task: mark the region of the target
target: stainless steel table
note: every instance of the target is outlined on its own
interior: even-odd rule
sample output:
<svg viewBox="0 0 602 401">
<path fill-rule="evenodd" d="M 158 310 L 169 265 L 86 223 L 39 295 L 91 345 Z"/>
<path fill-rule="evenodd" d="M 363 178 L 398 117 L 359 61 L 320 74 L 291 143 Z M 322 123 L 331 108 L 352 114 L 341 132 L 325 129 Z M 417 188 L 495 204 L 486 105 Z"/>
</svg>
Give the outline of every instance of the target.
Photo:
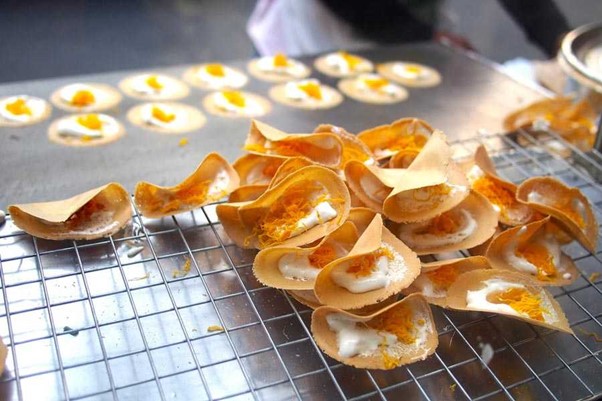
<svg viewBox="0 0 602 401">
<path fill-rule="evenodd" d="M 322 354 L 309 334 L 310 311 L 280 291 L 264 287 L 254 279 L 251 269 L 254 253 L 235 247 L 216 218 L 214 204 L 195 211 L 163 219 L 146 219 L 134 212 L 132 224 L 113 237 L 95 241 L 54 242 L 36 239 L 18 230 L 9 219 L 0 229 L 0 335 L 9 346 L 6 371 L 0 378 L 0 400 L 298 400 L 587 400 L 601 395 L 602 279 L 591 274 L 600 270 L 601 254 L 591 254 L 579 245 L 571 244 L 565 250 L 575 261 L 582 276 L 572 285 L 551 290 L 564 309 L 575 334 L 571 336 L 492 314 L 464 313 L 433 308 L 440 343 L 436 353 L 425 361 L 389 371 L 367 371 L 344 366 Z M 432 90 L 412 90 L 409 102 L 393 107 L 370 107 L 347 100 L 340 108 L 326 112 L 303 112 L 277 107 L 265 120 L 287 130 L 309 130 L 319 122 L 332 122 L 357 130 L 408 115 L 417 115 L 446 130 L 454 140 L 453 149 L 458 158 L 469 154 L 480 144 L 487 146 L 502 177 L 517 182 L 536 174 L 551 174 L 581 189 L 591 199 L 601 222 L 602 188 L 583 170 L 564 158 L 546 152 L 544 144 L 523 131 L 516 134 L 533 146 L 523 149 L 510 137 L 494 133 L 503 114 L 522 101 L 532 100 L 537 94 L 502 75 L 489 66 L 435 45 L 417 45 L 366 53 L 378 62 L 401 57 L 431 64 L 443 71 L 444 85 Z M 209 150 L 220 150 L 231 158 L 237 156 L 249 122 L 211 118 L 206 128 L 192 135 L 189 147 L 177 148 L 177 140 L 131 129 L 127 138 L 104 149 L 64 149 L 46 143 L 44 127 L 6 133 L 2 156 L 3 201 L 63 196 L 113 178 L 131 187 L 137 179 L 145 178 L 165 183 L 179 181 Z M 72 79 L 2 86 L 2 93 L 24 92 L 46 96 L 55 87 Z M 125 72 L 92 77 L 96 81 L 115 83 Z M 251 88 L 265 94 L 267 86 L 253 81 Z M 187 102 L 198 103 L 201 93 L 195 90 Z M 477 128 L 487 128 L 493 133 L 474 136 Z M 209 331 L 214 324 L 223 327 L 224 331 Z M 192 269 L 181 272 L 188 260 Z M 128 99 L 123 110 L 134 104 Z"/>
</svg>

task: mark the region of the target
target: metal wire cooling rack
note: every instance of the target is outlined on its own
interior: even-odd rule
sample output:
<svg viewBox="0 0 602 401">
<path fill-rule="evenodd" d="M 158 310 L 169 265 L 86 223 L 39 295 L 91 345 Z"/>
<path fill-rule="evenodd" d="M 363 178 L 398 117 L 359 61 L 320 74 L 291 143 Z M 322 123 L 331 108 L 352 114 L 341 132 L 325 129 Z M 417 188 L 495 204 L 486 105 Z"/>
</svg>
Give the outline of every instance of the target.
<svg viewBox="0 0 602 401">
<path fill-rule="evenodd" d="M 213 205 L 193 212 L 159 220 L 148 220 L 136 213 L 126 233 L 99 241 L 54 242 L 36 239 L 18 230 L 9 219 L 0 230 L 0 281 L 1 289 L 0 334 L 9 347 L 6 371 L 0 380 L 0 400 L 199 400 L 203 399 L 258 400 L 304 399 L 309 400 L 415 400 L 483 399 L 550 400 L 594 399 L 602 393 L 601 339 L 602 281 L 592 274 L 600 270 L 600 254 L 593 255 L 575 243 L 566 248 L 582 273 L 573 285 L 551 290 L 564 309 L 576 335 L 571 336 L 491 314 L 456 312 L 433 308 L 441 341 L 436 353 L 425 361 L 390 371 L 366 371 L 343 366 L 320 352 L 310 335 L 308 325 L 312 313 L 282 292 L 261 286 L 250 272 L 254 253 L 234 246 L 217 220 Z M 517 183 L 529 176 L 551 174 L 580 189 L 591 199 L 601 222 L 602 187 L 572 161 L 543 150 L 545 144 L 524 133 L 517 134 L 534 146 L 522 148 L 509 136 L 487 135 L 453 144 L 457 157 L 468 155 L 482 142 L 492 154 L 502 176 Z M 542 140 L 548 142 L 560 139 L 554 135 Z M 213 325 L 223 327 L 225 331 L 211 331 Z M 587 160 L 587 156 L 573 148 L 580 158 Z"/>
</svg>

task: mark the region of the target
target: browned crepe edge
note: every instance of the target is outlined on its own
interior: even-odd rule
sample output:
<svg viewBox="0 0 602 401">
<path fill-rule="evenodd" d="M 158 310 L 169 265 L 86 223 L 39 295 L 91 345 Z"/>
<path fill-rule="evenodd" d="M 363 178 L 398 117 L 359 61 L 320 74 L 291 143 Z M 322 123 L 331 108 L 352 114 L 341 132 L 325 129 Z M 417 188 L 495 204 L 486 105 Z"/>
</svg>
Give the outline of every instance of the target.
<svg viewBox="0 0 602 401">
<path fill-rule="evenodd" d="M 52 240 L 90 240 L 109 236 L 119 231 L 131 218 L 131 206 L 129 194 L 119 183 L 110 183 L 105 185 L 74 196 L 67 199 L 49 202 L 11 205 L 8 209 L 15 225 L 32 236 Z M 100 195 L 112 197 L 104 204 L 111 207 L 115 215 L 112 221 L 118 223 L 114 228 L 96 229 L 93 234 L 75 234 L 70 231 L 63 231 L 59 230 L 70 217 L 90 201 Z"/>
<path fill-rule="evenodd" d="M 232 166 L 237 172 L 239 176 L 241 185 L 258 185 L 263 184 L 267 185 L 273 177 L 264 176 L 265 180 L 258 182 L 248 182 L 248 176 L 250 172 L 257 164 L 261 163 L 272 162 L 272 161 L 281 164 L 286 160 L 286 158 L 268 155 L 248 153 L 235 160 Z"/>
<path fill-rule="evenodd" d="M 497 312 L 498 314 L 536 325 L 573 334 L 565 315 L 561 307 L 551 294 L 535 283 L 527 276 L 512 271 L 496 269 L 489 269 L 487 270 L 475 270 L 462 274 L 452 285 L 448 290 L 448 307 L 459 310 L 481 311 L 482 310 L 467 307 L 466 297 L 467 291 L 476 291 L 485 287 L 481 284 L 486 280 L 495 278 L 514 283 L 522 284 L 528 288 L 535 288 L 538 292 L 542 290 L 548 301 L 553 307 L 558 319 L 558 325 L 553 325 L 526 317 L 506 314 Z M 486 313 L 495 313 L 488 311 L 482 311 Z"/>
<path fill-rule="evenodd" d="M 62 100 L 60 93 L 63 88 L 69 85 L 65 85 L 53 92 L 50 98 L 51 102 L 58 108 L 68 112 L 83 113 L 92 113 L 106 111 L 115 107 L 121 102 L 122 96 L 119 91 L 109 85 L 97 83 L 80 83 L 83 85 L 89 86 L 99 91 L 102 91 L 109 95 L 105 102 L 83 107 L 78 107 L 67 104 Z"/>
<path fill-rule="evenodd" d="M 374 219 L 362 234 L 354 247 L 346 257 L 334 261 L 323 268 L 316 279 L 314 290 L 319 301 L 323 304 L 344 309 L 355 309 L 376 303 L 401 292 L 401 290 L 408 287 L 418 275 L 420 271 L 420 262 L 415 253 L 387 230 L 382 224 L 382 217 L 377 214 Z M 401 280 L 390 283 L 387 287 L 356 294 L 351 292 L 335 283 L 331 276 L 332 270 L 358 256 L 367 254 L 379 248 L 383 241 L 392 247 L 403 259 L 407 269 L 406 276 Z"/>
<path fill-rule="evenodd" d="M 203 127 L 206 123 L 206 118 L 202 112 L 196 108 L 185 104 L 172 102 L 150 102 L 137 105 L 131 108 L 127 113 L 127 118 L 132 124 L 148 130 L 162 134 L 179 134 L 197 130 Z M 184 112 L 188 114 L 189 120 L 187 124 L 179 127 L 165 127 L 149 124 L 144 121 L 142 117 L 142 110 L 152 104 L 155 104 L 161 106 L 166 106 L 176 111 Z"/>
<path fill-rule="evenodd" d="M 349 193 L 345 184 L 335 173 L 328 169 L 320 166 L 307 166 L 289 175 L 254 201 L 241 207 L 238 211 L 239 217 L 247 232 L 250 233 L 255 223 L 261 219 L 276 199 L 283 195 L 288 187 L 304 180 L 319 182 L 334 199 L 342 199 L 342 202 L 335 202 L 332 206 L 337 212 L 337 216 L 331 220 L 313 227 L 298 235 L 290 238 L 280 243 L 271 245 L 292 246 L 305 245 L 325 236 L 338 228 L 347 218 L 350 207 L 350 200 Z M 252 237 L 250 247 L 256 247 L 260 250 L 257 238 Z"/>
<path fill-rule="evenodd" d="M 368 165 L 376 164 L 374 156 L 368 147 L 355 135 L 350 133 L 343 128 L 329 124 L 320 124 L 314 129 L 313 133 L 328 132 L 333 133 L 339 137 L 343 145 L 343 155 L 339 169 L 344 169 L 346 162 L 357 159 L 349 159 L 345 158 L 345 153 L 346 149 L 352 149 L 357 152 L 362 153 L 366 156 L 366 161 L 361 161 Z"/>
<path fill-rule="evenodd" d="M 182 99 L 188 96 L 190 92 L 190 89 L 187 84 L 177 78 L 171 76 L 171 75 L 160 73 L 147 72 L 133 75 L 125 78 L 119 82 L 118 87 L 125 95 L 135 99 L 149 101 L 170 101 Z M 163 95 L 159 93 L 144 94 L 137 92 L 132 89 L 132 84 L 135 79 L 144 75 L 155 75 L 168 77 L 178 89 L 176 92 L 171 95 Z"/>
<path fill-rule="evenodd" d="M 508 245 L 516 239 L 518 245 L 527 243 L 533 238 L 545 230 L 545 226 L 550 220 L 549 216 L 543 219 L 526 225 L 521 227 L 514 227 L 502 232 L 492 240 L 485 254 L 490 261 L 493 268 L 514 271 L 531 277 L 532 280 L 543 286 L 559 286 L 570 285 L 579 277 L 579 273 L 572 259 L 561 250 L 561 257 L 560 262 L 563 266 L 566 273 L 571 273 L 571 279 L 565 279 L 562 274 L 558 274 L 557 277 L 547 280 L 540 280 L 537 276 L 530 273 L 519 270 L 511 265 L 504 257 Z M 525 232 L 519 235 L 519 231 L 525 227 Z M 556 266 L 557 272 L 560 267 Z M 560 242 L 557 246 L 561 247 Z"/>
<path fill-rule="evenodd" d="M 469 194 L 461 203 L 448 211 L 458 208 L 467 209 L 470 213 L 477 223 L 475 231 L 465 239 L 455 244 L 448 244 L 440 247 L 426 248 L 413 248 L 413 251 L 420 255 L 424 255 L 457 251 L 463 249 L 467 249 L 472 248 L 483 243 L 493 236 L 498 225 L 497 218 L 497 214 L 487 199 L 471 190 Z M 399 233 L 399 225 L 393 224 L 395 232 Z"/>
<path fill-rule="evenodd" d="M 142 193 L 150 188 L 155 188 L 160 192 L 170 194 L 199 182 L 209 179 L 215 180 L 215 173 L 223 169 L 229 175 L 230 180 L 224 191 L 229 193 L 239 186 L 239 178 L 236 172 L 227 161 L 219 153 L 213 152 L 205 157 L 193 172 L 177 185 L 168 187 L 157 185 L 143 181 L 137 183 L 135 190 L 134 200 L 140 213 L 146 217 L 153 218 L 159 218 L 193 210 L 209 203 L 214 202 L 214 200 L 206 201 L 196 204 L 185 205 L 174 211 L 166 212 L 149 210 L 142 199 Z"/>
<path fill-rule="evenodd" d="M 380 354 L 368 357 L 358 356 L 347 358 L 339 357 L 337 340 L 335 332 L 331 331 L 325 317 L 331 313 L 342 313 L 352 318 L 362 322 L 366 322 L 377 316 L 395 308 L 399 305 L 410 303 L 412 309 L 415 313 L 418 312 L 428 326 L 427 340 L 424 349 L 420 349 L 416 352 L 401 358 L 399 366 L 426 359 L 426 357 L 434 353 L 438 344 L 438 336 L 430 306 L 422 296 L 417 294 L 411 295 L 380 310 L 370 315 L 364 316 L 354 314 L 329 306 L 324 306 L 317 309 L 312 313 L 311 328 L 312 334 L 318 346 L 328 355 L 336 360 L 348 365 L 359 368 L 374 369 L 387 369 L 384 364 Z"/>
<path fill-rule="evenodd" d="M 569 232 L 587 249 L 594 254 L 597 248 L 598 234 L 598 225 L 596 217 L 592 210 L 592 207 L 589 201 L 578 188 L 574 188 L 568 187 L 558 180 L 551 177 L 534 177 L 524 181 L 517 187 L 516 197 L 519 202 L 523 203 L 540 212 L 551 216 L 564 228 Z M 583 231 L 578 225 L 562 211 L 556 208 L 538 203 L 528 201 L 528 195 L 539 182 L 548 183 L 563 191 L 574 198 L 578 198 L 584 205 L 586 213 L 586 226 Z M 558 195 L 552 195 L 554 198 Z"/>
</svg>

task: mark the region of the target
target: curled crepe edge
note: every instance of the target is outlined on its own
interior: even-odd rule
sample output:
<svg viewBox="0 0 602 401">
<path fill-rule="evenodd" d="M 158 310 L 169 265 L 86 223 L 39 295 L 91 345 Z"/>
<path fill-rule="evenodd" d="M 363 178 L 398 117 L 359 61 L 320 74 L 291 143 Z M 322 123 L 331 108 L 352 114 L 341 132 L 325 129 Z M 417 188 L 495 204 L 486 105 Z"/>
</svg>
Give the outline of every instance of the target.
<svg viewBox="0 0 602 401">
<path fill-rule="evenodd" d="M 347 256 L 336 260 L 325 266 L 317 276 L 314 287 L 315 294 L 319 301 L 323 304 L 344 309 L 357 309 L 369 305 L 374 304 L 399 293 L 410 285 L 420 272 L 420 261 L 415 253 L 400 240 L 392 234 L 383 224 L 381 215 L 377 214 L 359 238 L 355 245 Z M 399 256 L 405 270 L 402 277 L 397 278 L 384 287 L 360 293 L 354 293 L 336 283 L 332 277 L 332 271 L 353 261 L 353 260 L 372 253 L 380 248 L 384 243 L 391 247 Z"/>
<path fill-rule="evenodd" d="M 572 259 L 562 251 L 561 245 L 553 234 L 547 234 L 546 225 L 550 223 L 550 218 L 547 217 L 543 219 L 526 225 L 521 227 L 514 227 L 502 232 L 492 239 L 486 252 L 486 256 L 489 260 L 493 268 L 513 271 L 530 276 L 536 282 L 542 286 L 557 286 L 570 285 L 579 277 L 579 273 Z M 559 266 L 554 265 L 556 272 L 555 277 L 544 278 L 540 278 L 538 274 L 523 271 L 513 265 L 507 260 L 506 253 L 524 244 L 532 244 L 542 236 L 546 236 L 545 241 L 552 241 L 557 246 L 560 257 Z M 545 250 L 549 253 L 547 246 Z"/>
<path fill-rule="evenodd" d="M 329 306 L 323 306 L 316 309 L 312 314 L 311 327 L 312 334 L 318 346 L 328 355 L 341 363 L 359 368 L 372 369 L 390 369 L 425 359 L 430 355 L 434 353 L 438 345 L 438 336 L 430 306 L 422 296 L 414 294 L 381 309 L 369 315 L 363 316 Z M 412 320 L 413 326 L 422 324 L 423 329 L 414 335 L 421 336 L 420 343 L 416 343 L 419 338 L 415 338 L 413 344 L 407 344 L 402 341 L 397 341 L 396 355 L 385 355 L 385 351 L 390 351 L 389 346 L 386 350 L 381 346 L 368 356 L 358 355 L 350 357 L 340 357 L 337 335 L 330 327 L 327 321 L 327 316 L 334 313 L 343 315 L 365 327 L 369 327 L 368 322 L 383 317 L 392 316 L 399 308 L 409 308 L 412 313 Z"/>
<path fill-rule="evenodd" d="M 587 197 L 577 188 L 573 187 L 569 187 L 557 179 L 550 177 L 533 177 L 522 182 L 518 187 L 516 194 L 517 200 L 544 214 L 552 216 L 557 223 L 573 236 L 587 249 L 592 253 L 596 253 L 598 238 L 598 222 Z M 585 227 L 581 228 L 567 212 L 558 208 L 557 209 L 556 204 L 551 205 L 528 199 L 531 193 L 537 192 L 537 189 L 544 192 L 538 195 L 545 197 L 547 191 L 550 199 L 557 201 L 561 199 L 567 203 L 577 201 L 583 206 L 583 214 L 581 217 L 584 221 Z"/>
<path fill-rule="evenodd" d="M 142 181 L 136 185 L 134 199 L 137 207 L 141 214 L 150 218 L 157 218 L 185 212 L 195 209 L 217 200 L 228 194 L 239 186 L 239 178 L 236 172 L 220 154 L 213 152 L 205 157 L 194 171 L 180 183 L 174 186 L 166 187 Z M 209 194 L 211 187 L 217 185 L 221 185 L 218 194 Z M 186 202 L 185 196 L 193 197 L 199 195 L 195 190 L 201 191 L 200 198 Z"/>
<path fill-rule="evenodd" d="M 90 190 L 67 199 L 47 202 L 10 205 L 8 210 L 16 226 L 33 236 L 51 240 L 89 240 L 109 236 L 119 231 L 131 218 L 131 208 L 130 197 L 127 191 L 118 183 L 110 183 L 103 186 Z M 85 209 L 87 205 L 91 208 L 98 209 L 89 211 Z M 82 215 L 77 215 L 80 210 Z"/>
<path fill-rule="evenodd" d="M 232 166 L 238 174 L 240 179 L 240 185 L 250 185 L 269 184 L 278 168 L 287 158 L 249 153 L 248 153 L 235 160 Z M 256 171 L 260 169 L 262 171 Z"/>
<path fill-rule="evenodd" d="M 314 129 L 313 133 L 332 133 L 338 136 L 342 143 L 343 144 L 342 157 L 339 169 L 344 169 L 346 163 L 352 160 L 357 160 L 367 165 L 371 165 L 375 164 L 375 159 L 373 154 L 369 148 L 355 135 L 350 133 L 343 128 L 329 124 L 320 124 Z"/>
<path fill-rule="evenodd" d="M 558 330 L 571 334 L 573 333 L 567 320 L 565 315 L 557 301 L 542 287 L 538 285 L 527 276 L 506 270 L 494 269 L 486 270 L 474 270 L 463 274 L 448 288 L 448 307 L 453 309 L 496 313 L 506 316 L 551 329 Z M 544 302 L 544 309 L 550 316 L 551 322 L 542 321 L 523 315 L 518 312 L 506 313 L 491 309 L 486 306 L 474 307 L 469 307 L 467 303 L 467 296 L 469 291 L 478 291 L 487 287 L 486 280 L 498 280 L 504 283 L 514 284 L 527 291 L 532 295 L 537 296 L 540 302 Z"/>
<path fill-rule="evenodd" d="M 390 227 L 397 237 L 406 243 L 419 255 L 424 255 L 457 251 L 476 247 L 484 243 L 491 238 L 494 234 L 498 225 L 497 214 L 488 200 L 477 192 L 470 191 L 469 195 L 459 204 L 453 208 L 435 217 L 420 222 L 403 224 L 391 223 Z M 422 247 L 412 243 L 408 236 L 413 236 L 414 232 L 434 221 L 434 219 L 439 219 L 446 215 L 458 215 L 464 211 L 469 214 L 475 224 L 473 232 L 466 237 L 458 241 L 447 243 L 437 246 L 434 245 Z M 420 243 L 419 235 L 415 242 Z"/>
</svg>

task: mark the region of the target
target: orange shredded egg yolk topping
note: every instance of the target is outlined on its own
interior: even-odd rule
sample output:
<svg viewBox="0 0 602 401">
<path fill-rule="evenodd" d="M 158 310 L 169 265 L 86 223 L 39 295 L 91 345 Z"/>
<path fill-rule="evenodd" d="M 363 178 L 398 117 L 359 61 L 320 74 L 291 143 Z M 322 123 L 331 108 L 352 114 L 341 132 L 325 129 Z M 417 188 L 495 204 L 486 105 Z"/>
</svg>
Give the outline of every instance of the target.
<svg viewBox="0 0 602 401">
<path fill-rule="evenodd" d="M 306 82 L 304 83 L 299 83 L 297 86 L 300 90 L 307 94 L 310 97 L 319 100 L 323 99 L 322 98 L 322 92 L 321 87 L 319 83 L 311 82 Z"/>
<path fill-rule="evenodd" d="M 267 177 L 272 178 L 282 163 L 280 160 L 271 160 L 267 162 L 266 162 L 262 170 L 262 174 Z"/>
<path fill-rule="evenodd" d="M 93 130 L 98 130 L 102 129 L 103 122 L 101 120 L 97 114 L 88 114 L 81 116 L 77 117 L 77 123 L 83 126 L 88 129 Z"/>
<path fill-rule="evenodd" d="M 438 288 L 448 288 L 457 279 L 461 272 L 453 266 L 444 266 L 432 271 L 424 273 L 428 279 Z"/>
<path fill-rule="evenodd" d="M 388 248 L 384 247 L 380 247 L 380 248 L 368 254 L 360 256 L 352 260 L 345 272 L 353 274 L 357 277 L 364 277 L 369 276 L 373 272 L 377 262 L 379 258 L 383 257 L 383 256 L 390 260 L 394 260 L 394 256 Z"/>
<path fill-rule="evenodd" d="M 337 253 L 333 245 L 327 243 L 322 245 L 312 252 L 308 257 L 309 262 L 311 266 L 321 269 L 322 268 L 337 258 Z"/>
<path fill-rule="evenodd" d="M 32 111 L 31 110 L 27 105 L 26 99 L 18 98 L 15 101 L 8 103 L 5 105 L 5 109 L 9 112 L 14 115 L 32 115 Z"/>
<path fill-rule="evenodd" d="M 95 213 L 104 211 L 106 208 L 105 204 L 100 202 L 95 199 L 92 199 L 83 206 L 72 215 L 67 222 L 67 225 L 71 228 L 75 228 L 81 223 L 86 223 L 90 221 Z"/>
<path fill-rule="evenodd" d="M 91 91 L 87 90 L 78 90 L 73 96 L 71 100 L 71 104 L 75 106 L 81 107 L 88 106 L 94 103 L 96 99 L 95 100 L 95 96 Z"/>
<path fill-rule="evenodd" d="M 206 72 L 211 75 L 213 76 L 220 77 L 224 77 L 225 75 L 225 70 L 223 65 L 219 64 L 207 64 L 205 67 Z"/>
<path fill-rule="evenodd" d="M 573 198 L 569 198 L 561 202 L 556 202 L 553 206 L 558 209 L 562 212 L 579 227 L 583 229 L 586 225 L 583 216 L 574 209 L 571 204 Z"/>
<path fill-rule="evenodd" d="M 526 289 L 522 288 L 511 288 L 504 291 L 488 295 L 488 301 L 495 303 L 502 303 L 507 305 L 519 313 L 527 316 L 535 320 L 544 321 L 544 317 L 543 315 L 544 311 L 541 306 L 541 301 L 539 297 L 533 294 Z"/>
<path fill-rule="evenodd" d="M 486 176 L 484 176 L 475 180 L 472 184 L 472 189 L 484 196 L 493 204 L 497 206 L 503 214 L 507 210 L 514 207 L 517 203 L 517 201 L 513 192 L 507 188 L 497 184 L 494 180 Z"/>
<path fill-rule="evenodd" d="M 340 51 L 339 54 L 347 64 L 350 70 L 354 70 L 358 64 L 359 64 L 363 61 L 360 57 L 350 54 L 349 53 L 344 51 Z"/>
<path fill-rule="evenodd" d="M 210 196 L 208 195 L 209 189 L 212 183 L 212 180 L 205 180 L 187 188 L 182 188 L 165 196 L 157 195 L 157 190 L 154 188 L 145 193 L 146 200 L 145 201 L 148 205 L 149 209 L 166 213 L 172 212 L 178 210 L 184 205 L 195 205 L 216 200 L 225 195 L 225 190 L 218 194 Z"/>
<path fill-rule="evenodd" d="M 150 75 L 145 81 L 148 86 L 156 90 L 160 90 L 163 89 L 164 85 L 159 81 L 158 76 L 154 75 Z"/>
<path fill-rule="evenodd" d="M 415 233 L 421 235 L 428 234 L 439 236 L 447 235 L 456 233 L 460 227 L 460 222 L 456 219 L 454 214 L 450 213 L 444 213 L 440 215 L 430 220 L 430 222 L 426 225 Z"/>
<path fill-rule="evenodd" d="M 321 190 L 323 188 L 316 184 L 309 184 L 305 183 L 292 186 L 280 197 L 275 201 L 263 218 L 261 218 L 255 226 L 251 235 L 246 241 L 250 241 L 250 237 L 257 236 L 259 245 L 263 247 L 287 240 L 297 228 L 298 223 L 302 218 L 306 216 L 320 203 L 326 200 L 327 195 L 321 195 L 312 200 L 311 194 Z"/>
<path fill-rule="evenodd" d="M 553 257 L 545 246 L 539 243 L 530 243 L 528 242 L 518 246 L 515 252 L 516 256 L 523 258 L 532 264 L 538 269 L 537 278 L 541 280 L 548 280 L 556 276 L 557 272 Z"/>
<path fill-rule="evenodd" d="M 176 117 L 175 113 L 170 113 L 159 107 L 155 106 L 153 107 L 152 108 L 152 117 L 160 121 L 167 123 L 172 122 L 175 118 Z"/>
<path fill-rule="evenodd" d="M 246 104 L 246 100 L 244 96 L 241 92 L 235 91 L 221 91 L 222 94 L 227 101 L 237 107 L 243 108 Z"/>
<path fill-rule="evenodd" d="M 273 58 L 273 65 L 276 67 L 287 67 L 289 63 L 287 56 L 282 53 L 277 53 Z"/>
<path fill-rule="evenodd" d="M 427 140 L 427 138 L 421 135 L 401 135 L 393 138 L 384 144 L 383 148 L 392 151 L 404 151 L 408 150 L 419 151 L 423 148 Z"/>
<path fill-rule="evenodd" d="M 363 82 L 366 86 L 372 90 L 377 91 L 386 86 L 389 85 L 389 81 L 387 79 L 380 77 L 369 77 L 367 78 L 363 78 Z"/>
<path fill-rule="evenodd" d="M 281 141 L 273 142 L 271 147 L 268 149 L 262 144 L 257 143 L 253 144 L 248 144 L 244 146 L 244 149 L 248 151 L 253 151 L 261 153 L 267 153 L 268 151 L 274 154 L 285 156 L 306 156 L 312 152 L 315 147 L 309 142 L 297 140 L 289 140 L 287 141 Z"/>
</svg>

